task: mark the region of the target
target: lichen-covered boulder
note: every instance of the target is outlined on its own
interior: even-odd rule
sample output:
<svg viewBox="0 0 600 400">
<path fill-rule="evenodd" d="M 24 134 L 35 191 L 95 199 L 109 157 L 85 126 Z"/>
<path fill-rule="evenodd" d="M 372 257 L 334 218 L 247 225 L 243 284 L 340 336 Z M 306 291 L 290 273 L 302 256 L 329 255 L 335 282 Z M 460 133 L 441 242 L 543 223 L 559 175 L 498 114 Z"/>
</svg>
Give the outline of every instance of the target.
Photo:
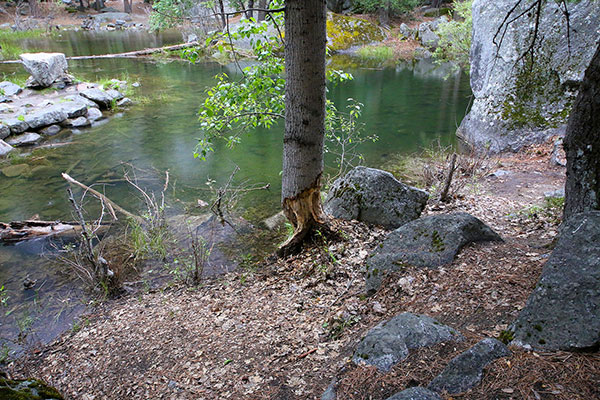
<svg viewBox="0 0 600 400">
<path fill-rule="evenodd" d="M 462 340 L 463 338 L 460 333 L 428 316 L 409 313 L 402 313 L 385 322 L 381 323 L 370 330 L 358 345 L 354 353 L 353 360 L 356 364 L 363 363 L 374 366 L 383 371 L 389 371 L 393 366 L 407 357 L 410 349 L 431 346 L 442 342 Z"/>
<path fill-rule="evenodd" d="M 535 59 L 532 64 L 528 56 L 522 57 L 532 40 L 532 34 L 529 28 L 534 26 L 535 12 L 525 13 L 521 19 L 507 26 L 505 30 L 500 28 L 509 12 L 517 3 L 513 0 L 474 0 L 472 5 L 473 25 L 470 78 L 474 99 L 471 109 L 460 125 L 457 135 L 468 143 L 481 150 L 496 152 L 507 150 L 515 151 L 528 144 L 545 140 L 551 136 L 563 133 L 571 106 L 577 94 L 577 88 L 594 53 L 599 39 L 600 2 L 592 0 L 572 1 L 568 6 L 570 17 L 567 22 L 559 2 L 543 2 L 535 52 Z M 512 16 L 520 15 L 530 3 L 523 2 L 514 9 Z"/>
<path fill-rule="evenodd" d="M 358 18 L 350 16 L 331 13 L 328 13 L 327 20 L 327 45 L 330 50 L 335 51 L 347 50 L 351 47 L 365 45 L 370 43 L 383 41 L 385 37 L 384 31 L 376 25 L 368 21 Z"/>
<path fill-rule="evenodd" d="M 367 260 L 366 290 L 369 294 L 378 289 L 384 276 L 390 272 L 400 270 L 407 265 L 426 268 L 433 268 L 450 263 L 463 246 L 471 242 L 492 241 L 501 241 L 501 237 L 481 221 L 475 217 L 465 213 L 457 213 L 453 214 L 428 216 L 411 222 L 391 232 L 385 240 L 380 248 L 376 249 L 372 257 Z"/>
<path fill-rule="evenodd" d="M 550 350 L 570 350 L 581 351 L 598 349 L 600 345 L 600 211 L 589 211 L 572 216 L 563 226 L 556 246 L 543 269 L 540 280 L 517 319 L 510 327 L 514 338 L 512 344 Z"/>
<path fill-rule="evenodd" d="M 425 388 L 419 387 L 414 387 L 402 391 L 388 398 L 387 400 L 442 400 L 442 398 L 436 393 L 429 390 Z"/>
<path fill-rule="evenodd" d="M 358 220 L 366 223 L 381 225 L 387 228 L 396 228 L 419 217 L 426 204 L 429 196 L 427 192 L 405 185 L 396 179 L 388 172 L 366 167 L 356 167 L 343 177 L 336 180 L 328 192 L 324 207 L 325 212 L 336 218 L 348 220 Z"/>
<path fill-rule="evenodd" d="M 0 398 L 10 400 L 10 399 L 21 400 L 63 400 L 62 396 L 58 391 L 39 380 L 32 379 L 22 380 L 10 380 L 0 376 Z"/>
<path fill-rule="evenodd" d="M 20 55 L 23 66 L 27 72 L 32 75 L 31 86 L 48 87 L 58 80 L 67 77 L 67 69 L 68 67 L 65 55 L 61 53 L 25 53 Z"/>
<path fill-rule="evenodd" d="M 505 345 L 497 340 L 490 338 L 486 338 L 479 342 L 471 348 L 452 359 L 443 371 L 428 385 L 428 389 L 438 392 L 445 392 L 449 394 L 456 394 L 464 392 L 480 383 L 483 375 L 483 369 L 494 360 L 511 355 L 511 353 Z"/>
</svg>

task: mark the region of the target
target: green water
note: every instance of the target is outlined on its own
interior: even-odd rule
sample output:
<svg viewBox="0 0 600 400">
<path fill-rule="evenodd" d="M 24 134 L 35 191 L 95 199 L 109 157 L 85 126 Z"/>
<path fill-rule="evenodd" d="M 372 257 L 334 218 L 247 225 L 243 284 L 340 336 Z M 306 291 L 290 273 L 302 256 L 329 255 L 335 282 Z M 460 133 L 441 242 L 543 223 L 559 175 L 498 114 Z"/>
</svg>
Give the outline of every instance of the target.
<svg viewBox="0 0 600 400">
<path fill-rule="evenodd" d="M 167 196 L 168 214 L 177 214 L 199 199 L 210 201 L 207 180 L 214 180 L 217 186 L 224 183 L 237 165 L 240 169 L 235 178 L 236 184 L 270 184 L 271 190 L 248 193 L 239 203 L 247 218 L 257 220 L 278 212 L 282 145 L 282 124 L 269 131 L 259 130 L 244 138 L 243 143 L 230 150 L 218 143 L 205 162 L 192 157 L 199 133 L 196 112 L 215 76 L 226 68 L 212 63 L 193 65 L 188 63 L 130 59 L 70 61 L 70 73 L 88 80 L 126 76 L 128 81 L 141 83 L 134 96 L 145 100 L 88 129 L 62 133 L 47 143 L 71 143 L 65 146 L 33 151 L 33 172 L 28 176 L 8 178 L 0 174 L 0 221 L 22 220 L 38 214 L 41 220 L 73 219 L 66 195 L 67 185 L 59 173 L 69 170 L 72 177 L 87 184 L 118 179 L 122 176 L 124 161 L 144 171 L 142 185 L 150 191 L 158 191 L 164 183 L 164 171 L 169 171 L 171 185 Z M 455 144 L 454 132 L 466 112 L 470 91 L 467 78 L 459 75 L 444 80 L 445 72 L 433 69 L 430 64 L 405 65 L 392 69 L 352 69 L 355 80 L 330 89 L 329 95 L 341 109 L 349 96 L 364 104 L 363 119 L 366 133 L 379 135 L 379 141 L 365 143 L 358 149 L 364 156 L 364 165 L 378 167 L 395 154 L 416 152 L 438 140 L 443 144 Z M 0 246 L 0 285 L 4 284 L 9 297 L 7 307 L 0 309 L 0 338 L 16 338 L 21 328 L 31 319 L 30 333 L 24 343 L 47 342 L 67 327 L 83 309 L 81 288 L 68 271 L 41 254 L 46 242 L 28 242 L 13 246 Z M 64 42 L 53 42 L 50 50 L 62 50 L 77 54 L 127 51 L 159 45 L 155 37 L 146 38 L 141 34 L 111 32 L 110 40 L 103 38 L 103 48 L 96 47 L 95 37 L 86 33 L 70 34 Z M 117 182 L 95 187 L 117 203 L 138 213 L 143 203 L 127 183 Z M 27 276 L 38 281 L 35 290 L 23 290 L 22 280 Z M 0 72 L 21 74 L 17 65 L 2 65 Z M 335 165 L 329 156 L 327 172 L 334 173 Z M 90 216 L 95 217 L 96 205 L 89 202 Z"/>
</svg>

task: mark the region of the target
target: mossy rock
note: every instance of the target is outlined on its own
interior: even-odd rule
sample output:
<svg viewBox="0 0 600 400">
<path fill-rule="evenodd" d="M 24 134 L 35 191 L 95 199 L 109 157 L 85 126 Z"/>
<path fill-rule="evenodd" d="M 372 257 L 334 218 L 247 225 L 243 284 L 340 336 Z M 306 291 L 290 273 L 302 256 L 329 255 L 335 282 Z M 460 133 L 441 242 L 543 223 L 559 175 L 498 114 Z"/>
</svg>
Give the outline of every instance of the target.
<svg viewBox="0 0 600 400">
<path fill-rule="evenodd" d="M 383 41 L 385 37 L 384 31 L 379 27 L 367 21 L 354 17 L 341 15 L 332 13 L 328 13 L 327 22 L 327 44 L 329 49 L 333 51 L 347 50 L 351 47 L 365 45 L 370 43 Z"/>
<path fill-rule="evenodd" d="M 52 399 L 59 400 L 65 399 L 57 390 L 41 381 L 36 379 L 18 380 L 11 380 L 0 377 L 0 399 L 9 400 L 48 400 Z"/>
</svg>

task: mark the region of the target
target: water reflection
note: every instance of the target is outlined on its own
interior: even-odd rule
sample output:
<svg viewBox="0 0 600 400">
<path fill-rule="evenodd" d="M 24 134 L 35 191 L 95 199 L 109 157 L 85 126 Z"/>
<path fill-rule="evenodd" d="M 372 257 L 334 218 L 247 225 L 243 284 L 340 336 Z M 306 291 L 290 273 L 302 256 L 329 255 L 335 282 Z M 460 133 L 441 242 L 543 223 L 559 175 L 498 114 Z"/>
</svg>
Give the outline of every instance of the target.
<svg viewBox="0 0 600 400">
<path fill-rule="evenodd" d="M 137 92 L 138 104 L 107 122 L 79 132 L 67 132 L 51 139 L 55 142 L 72 142 L 66 146 L 33 152 L 33 159 L 22 161 L 33 164 L 29 174 L 11 178 L 0 174 L 0 221 L 22 220 L 37 214 L 42 219 L 72 219 L 65 191 L 67 184 L 59 175 L 67 169 L 72 177 L 87 184 L 105 181 L 100 187 L 111 199 L 135 212 L 143 205 L 138 195 L 125 183 L 118 181 L 126 162 L 149 173 L 143 185 L 151 191 L 162 187 L 165 169 L 170 172 L 172 188 L 168 193 L 169 215 L 183 211 L 183 205 L 194 203 L 199 199 L 210 200 L 205 181 L 211 179 L 223 184 L 237 164 L 240 168 L 236 182 L 270 183 L 271 190 L 250 193 L 239 205 L 252 210 L 255 218 L 267 216 L 277 211 L 279 202 L 283 123 L 269 131 L 259 129 L 243 139 L 243 144 L 231 150 L 219 142 L 204 163 L 192 157 L 199 133 L 196 112 L 216 74 L 223 70 L 221 66 L 209 63 L 194 65 L 188 63 L 125 59 L 77 60 L 70 63 L 70 71 L 83 79 L 94 80 L 127 74 L 131 82 L 138 81 L 141 85 Z M 378 135 L 380 141 L 364 143 L 359 149 L 369 166 L 381 166 L 393 154 L 415 152 L 437 140 L 446 146 L 456 143 L 454 132 L 466 112 L 470 90 L 465 76 L 455 74 L 446 79 L 448 72 L 426 62 L 381 69 L 360 69 L 355 61 L 350 71 L 356 79 L 329 89 L 329 95 L 341 110 L 349 97 L 364 103 L 363 118 L 367 132 Z M 0 311 L 0 336 L 15 343 L 24 327 L 32 333 L 24 341 L 48 341 L 70 324 L 83 308 L 83 292 L 65 268 L 39 255 L 43 242 L 31 242 L 14 246 L 0 246 L 0 285 L 4 284 L 9 297 L 8 306 Z M 125 51 L 170 43 L 171 37 L 153 37 L 142 39 L 135 34 L 113 32 L 99 35 L 67 34 L 60 40 L 26 43 L 70 54 L 94 54 Z M 27 277 L 37 282 L 34 289 L 24 290 L 23 281 Z M 336 168 L 329 154 L 326 159 L 330 173 Z M 6 65 L 0 72 L 15 72 L 17 67 Z M 90 201 L 90 216 L 96 215 L 97 207 Z"/>
</svg>

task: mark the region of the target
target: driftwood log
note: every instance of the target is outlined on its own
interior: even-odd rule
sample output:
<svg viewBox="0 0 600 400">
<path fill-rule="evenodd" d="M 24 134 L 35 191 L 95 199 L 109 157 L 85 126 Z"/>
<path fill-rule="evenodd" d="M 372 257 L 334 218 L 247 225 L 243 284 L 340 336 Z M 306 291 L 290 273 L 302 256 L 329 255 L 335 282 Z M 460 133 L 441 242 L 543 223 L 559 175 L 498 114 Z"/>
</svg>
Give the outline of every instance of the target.
<svg viewBox="0 0 600 400">
<path fill-rule="evenodd" d="M 82 229 L 78 224 L 75 223 L 56 221 L 24 220 L 26 221 L 15 221 L 8 223 L 0 222 L 0 242 L 16 242 L 49 235 L 68 234 L 75 234 Z"/>
</svg>

